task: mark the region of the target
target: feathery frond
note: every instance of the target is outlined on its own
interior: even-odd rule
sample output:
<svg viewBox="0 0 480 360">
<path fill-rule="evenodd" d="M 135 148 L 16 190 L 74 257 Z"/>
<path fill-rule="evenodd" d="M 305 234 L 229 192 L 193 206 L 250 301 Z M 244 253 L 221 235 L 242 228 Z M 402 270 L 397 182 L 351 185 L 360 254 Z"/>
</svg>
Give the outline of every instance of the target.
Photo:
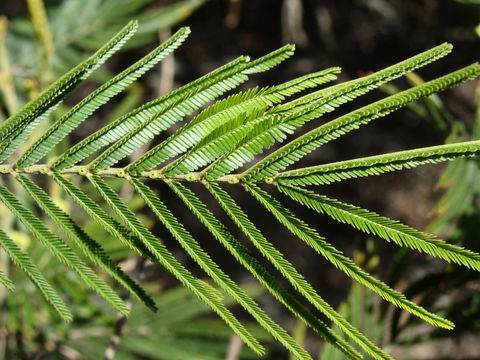
<svg viewBox="0 0 480 360">
<path fill-rule="evenodd" d="M 439 78 L 412 88 L 365 106 L 346 115 L 342 116 L 307 133 L 297 138 L 274 152 L 247 170 L 243 175 L 247 181 L 257 181 L 270 177 L 279 171 L 294 163 L 320 146 L 345 134 L 375 119 L 385 116 L 407 104 L 418 99 L 446 89 L 475 78 L 480 75 L 480 65 L 476 63 Z"/>
<path fill-rule="evenodd" d="M 270 319 L 259 306 L 224 273 L 218 267 L 204 251 L 161 201 L 150 191 L 146 187 L 142 187 L 138 181 L 135 186 L 149 206 L 182 246 L 207 274 L 211 276 L 214 281 L 243 306 L 257 321 L 260 324 L 288 349 L 300 359 L 311 359 L 307 352 L 299 346 L 291 336 L 282 328 Z M 200 201 L 196 198 L 194 194 L 180 184 L 172 182 L 168 183 L 195 215 L 199 216 L 199 209 L 202 205 Z"/>
<path fill-rule="evenodd" d="M 323 105 L 323 111 L 331 111 L 335 108 L 386 83 L 399 77 L 409 72 L 424 66 L 446 55 L 451 52 L 452 48 L 451 44 L 445 43 L 417 55 L 369 75 L 324 89 L 304 96 L 291 102 L 274 107 L 271 111 L 275 113 L 291 113 L 300 110 L 304 107 L 310 105 L 314 101 L 321 101 L 319 105 Z"/>
<path fill-rule="evenodd" d="M 92 162 L 92 169 L 103 169 L 113 165 L 151 139 L 161 131 L 165 129 L 208 102 L 213 100 L 227 91 L 234 88 L 248 79 L 247 74 L 251 72 L 262 72 L 281 62 L 286 58 L 292 55 L 293 46 L 285 46 L 285 47 L 254 61 L 250 63 L 243 64 L 231 72 L 220 73 L 218 80 L 211 77 L 205 77 L 205 84 L 201 84 L 199 88 L 195 93 L 178 91 L 177 99 L 171 109 L 163 110 L 156 114 L 153 118 L 139 126 L 105 152 Z M 171 95 L 176 94 L 173 91 Z"/>
<path fill-rule="evenodd" d="M 104 229 L 110 233 L 114 238 L 118 239 L 127 246 L 138 254 L 140 254 L 153 261 L 154 257 L 147 247 L 136 237 L 131 235 L 128 229 L 111 217 L 96 203 L 86 194 L 63 176 L 53 174 L 53 179 L 84 211 Z"/>
<path fill-rule="evenodd" d="M 291 264 L 289 264 L 280 254 L 279 259 L 284 265 L 288 272 L 283 274 L 289 280 L 294 277 L 295 287 L 307 297 L 311 303 L 363 349 L 377 359 L 392 359 L 389 355 L 379 348 L 368 339 L 350 324 L 316 293 L 316 292 L 296 271 Z M 245 185 L 246 190 L 280 221 L 284 219 L 292 219 L 293 215 L 283 208 L 277 207 L 271 203 L 271 197 L 266 197 L 266 193 L 255 185 Z"/>
<path fill-rule="evenodd" d="M 393 220 L 380 216 L 373 212 L 348 204 L 343 203 L 325 196 L 316 194 L 310 191 L 303 189 L 280 185 L 278 188 L 297 201 L 319 212 L 324 212 L 336 220 L 352 225 L 354 227 L 367 233 L 371 233 L 381 237 L 388 241 L 392 241 L 401 246 L 418 250 L 443 259 L 447 261 L 452 262 L 480 271 L 480 255 L 452 244 L 447 243 L 434 237 L 433 235 L 425 234 Z"/>
<path fill-rule="evenodd" d="M 106 44 L 93 55 L 73 69 L 64 75 L 50 86 L 39 96 L 27 104 L 16 114 L 3 123 L 0 129 L 0 161 L 7 159 L 33 130 L 64 97 L 78 85 L 81 81 L 85 79 L 96 69 L 100 66 L 130 38 L 135 32 L 138 26 L 136 22 L 132 21 Z"/>
<path fill-rule="evenodd" d="M 73 166 L 102 148 L 117 141 L 136 128 L 141 129 L 143 124 L 151 122 L 161 114 L 168 110 L 172 113 L 178 113 L 178 117 L 170 120 L 174 122 L 183 119 L 184 113 L 180 111 L 174 111 L 180 106 L 182 110 L 182 100 L 184 100 L 193 94 L 199 94 L 202 89 L 209 89 L 210 86 L 221 84 L 221 79 L 227 80 L 236 81 L 235 87 L 240 82 L 246 77 L 238 75 L 239 69 L 250 60 L 248 57 L 242 56 L 235 60 L 184 86 L 163 97 L 152 101 L 124 115 L 86 138 L 74 146 L 54 161 L 52 167 L 57 170 L 65 169 Z M 185 111 L 189 110 L 194 111 L 190 106 Z M 164 124 L 167 127 L 172 124 Z M 223 84 L 225 87 L 229 84 Z"/>
<path fill-rule="evenodd" d="M 153 310 L 157 310 L 153 301 L 138 284 L 117 267 L 105 252 L 103 248 L 93 239 L 74 223 L 73 219 L 59 208 L 42 189 L 25 176 L 19 175 L 17 179 L 41 208 L 48 214 L 59 228 L 63 230 L 72 241 L 87 255 L 89 259 L 97 264 L 106 271 L 148 307 Z"/>
<path fill-rule="evenodd" d="M 46 227 L 33 213 L 20 203 L 12 193 L 4 187 L 0 185 L 0 200 L 24 225 L 44 246 L 48 248 L 57 259 L 74 270 L 88 285 L 103 297 L 122 313 L 128 314 L 129 312 L 125 304 L 115 292 L 87 266 L 84 263 L 72 249 L 67 246 L 60 238 L 51 232 Z"/>
<path fill-rule="evenodd" d="M 448 144 L 403 151 L 349 160 L 321 165 L 279 173 L 274 178 L 279 184 L 294 185 L 321 185 L 352 178 L 377 175 L 387 172 L 413 168 L 420 165 L 453 160 L 457 158 L 477 156 L 480 151 L 480 141 L 468 141 L 470 142 Z"/>
<path fill-rule="evenodd" d="M 367 76 L 318 90 L 311 90 L 335 79 L 341 69 L 334 67 L 300 77 L 278 85 L 248 90 L 219 98 L 247 80 L 250 75 L 268 70 L 293 55 L 294 45 L 288 45 L 253 61 L 242 56 L 196 80 L 122 115 L 64 151 L 48 164 L 36 164 L 96 111 L 180 45 L 190 32 L 184 27 L 149 54 L 106 82 L 61 116 L 29 146 L 20 146 L 57 104 L 132 36 L 138 26 L 133 21 L 89 58 L 67 73 L 3 124 L 0 128 L 0 173 L 5 180 L 0 187 L 0 199 L 18 223 L 40 241 L 34 247 L 49 250 L 54 258 L 78 275 L 74 280 L 86 283 L 122 314 L 128 314 L 128 308 L 108 283 L 90 268 L 89 264 L 109 275 L 151 310 L 155 310 L 156 304 L 142 288 L 114 263 L 104 245 L 92 237 L 70 209 L 61 207 L 37 176 L 52 181 L 60 192 L 80 208 L 83 216 L 130 250 L 168 271 L 219 316 L 255 353 L 264 354 L 264 347 L 227 307 L 227 302 L 214 283 L 238 303 L 297 359 L 311 359 L 310 355 L 278 324 L 210 257 L 194 234 L 190 232 L 155 193 L 149 181 L 162 181 L 181 200 L 196 220 L 288 310 L 349 358 L 360 359 L 360 354 L 308 309 L 313 306 L 367 353 L 377 359 L 393 359 L 333 309 L 304 277 L 266 237 L 235 200 L 220 184 L 225 182 L 244 189 L 285 227 L 339 269 L 386 300 L 434 325 L 449 329 L 454 326 L 451 322 L 427 311 L 363 270 L 280 203 L 276 197 L 259 187 L 259 183 L 271 184 L 284 194 L 311 209 L 403 247 L 414 249 L 480 271 L 480 255 L 364 209 L 332 199 L 297 186 L 318 185 L 459 158 L 477 156 L 480 151 L 480 141 L 475 141 L 429 147 L 367 157 L 288 171 L 284 170 L 320 146 L 414 101 L 479 76 L 480 65 L 474 64 L 449 74 L 387 97 L 329 121 L 300 136 L 290 136 L 305 124 L 382 85 L 449 53 L 452 45 L 444 44 Z M 112 177 L 130 191 L 135 201 L 142 200 L 174 238 L 206 274 L 205 281 L 195 277 L 134 213 L 128 203 L 106 179 Z M 26 274 L 60 316 L 68 322 L 72 317 L 70 310 L 34 263 L 28 253 L 9 237 L 11 228 L 0 231 L 0 245 L 6 253 Z M 283 288 L 279 279 L 262 265 L 260 260 L 241 243 L 188 186 L 188 181 L 201 183 L 252 245 L 293 288 L 297 295 Z M 161 133 L 184 120 L 173 134 L 130 161 L 125 159 Z M 7 268 L 0 270 L 0 284 L 12 291 L 16 285 Z M 257 161 L 259 155 L 281 141 L 287 143 Z M 52 220 L 48 222 L 62 233 L 57 235 L 44 224 L 44 215 Z M 310 92 L 293 100 L 285 99 L 304 91 Z M 64 236 L 75 245 L 71 247 L 58 236 Z M 63 291 L 68 295 L 71 287 L 68 283 Z M 243 166 L 243 173 L 233 173 Z M 123 167 L 114 167 L 120 160 Z"/>
<path fill-rule="evenodd" d="M 253 258 L 248 255 L 248 250 L 238 241 L 232 236 L 228 232 L 220 221 L 214 217 L 204 205 L 202 211 L 197 215 L 210 230 L 225 246 L 240 262 L 246 266 L 269 291 L 291 311 L 331 344 L 341 350 L 346 355 L 353 359 L 359 356 L 357 352 L 341 339 L 335 336 L 325 324 L 311 315 L 294 297 L 284 291 L 271 275 Z M 207 183 L 206 186 L 230 217 L 242 230 L 249 239 L 264 256 L 268 258 L 273 258 L 278 255 L 277 259 L 282 259 L 281 254 L 276 250 L 268 242 L 243 211 L 228 194 L 215 183 Z M 288 269 L 288 265 L 284 266 L 275 260 L 268 259 L 278 268 Z M 299 279 L 302 275 L 294 275 Z"/>
<path fill-rule="evenodd" d="M 203 111 L 173 135 L 152 149 L 128 167 L 130 172 L 148 171 L 170 158 L 179 154 L 195 144 L 223 124 L 243 113 L 259 112 L 278 102 L 283 101 L 286 96 L 290 96 L 311 87 L 315 87 L 326 82 L 334 80 L 336 78 L 335 74 L 339 72 L 340 68 L 332 68 L 320 72 L 301 77 L 280 85 L 265 89 L 253 89 L 246 92 L 233 95 L 224 100 L 219 101 Z"/>
<path fill-rule="evenodd" d="M 156 262 L 160 264 L 204 301 L 215 311 L 219 314 L 243 341 L 259 354 L 263 353 L 263 348 L 258 342 L 221 302 L 215 290 L 212 294 L 211 286 L 206 283 L 194 278 L 188 270 L 180 264 L 166 248 L 152 234 L 137 218 L 133 212 L 131 212 L 109 185 L 102 179 L 96 176 L 93 176 L 89 179 L 112 209 L 113 209 L 126 225 L 143 243 L 153 255 Z"/>
<path fill-rule="evenodd" d="M 427 64 L 432 60 L 446 55 L 452 48 L 448 43 L 439 46 L 390 67 L 365 77 L 315 92 L 304 96 L 291 102 L 274 107 L 266 113 L 270 115 L 281 114 L 284 118 L 280 121 L 270 121 L 271 126 L 264 127 L 263 132 L 259 128 L 240 144 L 225 155 L 215 163 L 211 165 L 206 173 L 208 179 L 212 180 L 228 173 L 240 167 L 271 146 L 276 141 L 280 142 L 284 140 L 287 134 L 291 133 L 297 128 L 309 121 L 333 110 L 343 104 L 378 87 L 382 84 L 404 74 L 409 71 Z"/>
<path fill-rule="evenodd" d="M 123 90 L 178 47 L 186 38 L 190 32 L 189 28 L 182 28 L 167 41 L 148 54 L 142 59 L 135 63 L 90 94 L 50 127 L 41 138 L 36 141 L 32 146 L 28 148 L 20 159 L 16 162 L 15 166 L 21 168 L 27 167 L 40 160 L 43 156 L 63 139 L 97 109 Z"/>
<path fill-rule="evenodd" d="M 323 256 L 335 266 L 360 283 L 370 288 L 383 298 L 404 309 L 418 316 L 431 324 L 449 329 L 453 328 L 453 324 L 446 320 L 427 311 L 421 307 L 406 299 L 405 296 L 397 292 L 384 283 L 365 272 L 349 259 L 327 242 L 315 231 L 297 217 L 272 196 L 256 187 L 254 193 L 258 200 L 288 229 L 294 234 L 304 241 L 318 253 Z M 281 189 L 284 193 L 286 190 Z"/>
</svg>

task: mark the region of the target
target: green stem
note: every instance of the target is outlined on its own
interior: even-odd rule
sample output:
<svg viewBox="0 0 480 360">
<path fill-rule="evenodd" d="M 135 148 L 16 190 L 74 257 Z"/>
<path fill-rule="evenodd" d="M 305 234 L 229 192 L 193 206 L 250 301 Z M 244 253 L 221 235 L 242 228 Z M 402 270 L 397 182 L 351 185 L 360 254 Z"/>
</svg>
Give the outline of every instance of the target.
<svg viewBox="0 0 480 360">
<path fill-rule="evenodd" d="M 46 175 L 61 174 L 75 174 L 83 176 L 88 176 L 97 175 L 101 177 L 139 178 L 143 178 L 168 182 L 172 181 L 203 182 L 207 181 L 203 176 L 203 172 L 191 172 L 183 174 L 169 176 L 167 177 L 159 170 L 144 171 L 134 174 L 128 173 L 124 168 L 114 167 L 105 169 L 95 170 L 90 169 L 89 166 L 73 166 L 69 168 L 58 171 L 53 170 L 48 164 L 40 164 L 34 165 L 24 168 L 17 168 L 10 164 L 3 165 L 0 165 L 0 175 L 8 175 L 15 176 L 19 174 L 42 174 Z M 240 183 L 240 174 L 229 174 L 216 179 L 215 182 L 227 182 L 233 184 Z"/>
</svg>

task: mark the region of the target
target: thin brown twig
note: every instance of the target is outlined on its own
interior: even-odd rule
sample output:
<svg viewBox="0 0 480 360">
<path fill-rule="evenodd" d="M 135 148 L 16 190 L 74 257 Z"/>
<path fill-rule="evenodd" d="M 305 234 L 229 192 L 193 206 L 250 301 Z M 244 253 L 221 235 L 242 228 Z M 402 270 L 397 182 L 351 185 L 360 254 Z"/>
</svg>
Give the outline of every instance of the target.
<svg viewBox="0 0 480 360">
<path fill-rule="evenodd" d="M 229 343 L 227 353 L 225 359 L 226 360 L 238 360 L 243 344 L 243 343 L 240 337 L 236 335 L 231 335 Z"/>
</svg>

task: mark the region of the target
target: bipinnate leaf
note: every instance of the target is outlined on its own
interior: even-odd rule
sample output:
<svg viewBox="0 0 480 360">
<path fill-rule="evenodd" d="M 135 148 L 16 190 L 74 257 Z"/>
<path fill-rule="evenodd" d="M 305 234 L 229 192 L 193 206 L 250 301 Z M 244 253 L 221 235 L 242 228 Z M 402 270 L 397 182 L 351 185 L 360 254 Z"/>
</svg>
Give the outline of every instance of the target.
<svg viewBox="0 0 480 360">
<path fill-rule="evenodd" d="M 366 286 L 375 292 L 383 298 L 404 309 L 418 316 L 424 320 L 434 325 L 450 329 L 454 327 L 451 322 L 429 312 L 410 301 L 402 294 L 394 290 L 384 283 L 373 277 L 364 271 L 348 258 L 330 244 L 314 230 L 298 218 L 289 210 L 271 195 L 256 187 L 255 195 L 276 218 L 288 229 L 304 241 L 318 253 L 324 257 L 336 267 L 344 272 L 360 283 Z M 280 190 L 285 191 L 282 187 Z"/>
<path fill-rule="evenodd" d="M 302 320 L 320 335 L 350 358 L 355 359 L 361 356 L 350 345 L 337 336 L 322 322 L 316 318 L 306 309 L 291 295 L 281 288 L 274 278 L 252 257 L 248 253 L 248 249 L 232 236 L 223 225 L 203 204 L 199 203 L 199 206 L 203 207 L 202 211 L 199 211 L 197 216 L 214 235 L 244 266 L 248 268 L 261 283 L 280 301 L 293 313 Z M 273 248 L 246 215 L 225 190 L 215 183 L 207 183 L 206 185 L 209 190 L 222 207 L 249 239 L 262 253 L 267 252 Z M 275 251 L 272 251 L 272 255 L 275 255 Z"/>
<path fill-rule="evenodd" d="M 84 281 L 94 290 L 100 294 L 105 300 L 109 302 L 122 313 L 127 314 L 130 312 L 122 300 L 115 291 L 92 271 L 78 256 L 72 249 L 57 236 L 50 231 L 32 212 L 19 202 L 13 194 L 9 190 L 0 185 L 0 200 L 25 226 L 43 245 L 49 249 L 53 256 L 76 272 L 80 277 Z"/>
<path fill-rule="evenodd" d="M 296 342 L 286 331 L 277 324 L 237 285 L 218 267 L 204 251 L 197 242 L 178 221 L 164 204 L 146 187 L 135 181 L 134 185 L 148 205 L 154 212 L 163 224 L 177 240 L 182 246 L 207 274 L 211 276 L 214 281 L 244 307 L 255 319 L 260 324 L 276 339 L 280 342 L 292 353 L 299 359 L 311 359 L 307 352 L 300 346 Z M 170 185 L 189 208 L 198 216 L 199 212 L 200 201 L 194 195 L 194 194 L 180 184 L 171 182 Z"/>
<path fill-rule="evenodd" d="M 318 91 L 287 103 L 276 106 L 266 112 L 264 121 L 240 141 L 231 147 L 228 152 L 224 154 L 202 172 L 207 179 L 213 180 L 227 174 L 254 159 L 254 157 L 270 147 L 276 142 L 281 142 L 297 128 L 314 119 L 334 110 L 341 105 L 376 88 L 386 82 L 404 74 L 408 71 L 425 65 L 437 58 L 441 57 L 448 53 L 452 47 L 448 44 L 443 44 L 437 47 L 387 68 L 359 79 Z"/>
<path fill-rule="evenodd" d="M 434 325 L 451 330 L 453 323 L 426 310 L 362 269 L 288 209 L 273 195 L 259 187 L 260 183 L 268 184 L 299 203 L 367 233 L 475 270 L 480 270 L 480 255 L 364 209 L 335 200 L 302 187 L 323 184 L 477 155 L 480 151 L 480 141 L 472 141 L 407 150 L 297 169 L 285 170 L 322 145 L 417 100 L 480 76 L 480 66 L 475 64 L 386 97 L 320 124 L 303 134 L 295 135 L 304 125 L 338 109 L 342 105 L 386 83 L 442 57 L 451 51 L 451 44 L 443 44 L 386 68 L 360 78 L 320 89 L 316 88 L 336 78 L 341 69 L 334 67 L 302 76 L 278 85 L 228 93 L 257 73 L 266 71 L 293 55 L 294 45 L 287 45 L 255 60 L 242 56 L 171 92 L 128 112 L 90 134 L 63 152 L 56 147 L 95 112 L 179 46 L 189 34 L 189 28 L 182 28 L 167 41 L 92 92 L 57 119 L 47 131 L 30 139 L 30 135 L 55 106 L 129 39 L 138 27 L 132 21 L 93 55 L 63 76 L 4 123 L 0 128 L 0 156 L 2 181 L 0 199 L 18 224 L 50 251 L 52 260 L 58 261 L 71 270 L 75 283 L 81 280 L 124 315 L 128 314 L 128 307 L 103 277 L 108 274 L 152 311 L 157 306 L 139 284 L 118 267 L 98 239 L 94 239 L 81 224 L 89 220 L 135 254 L 142 256 L 171 274 L 221 318 L 256 354 L 265 354 L 265 348 L 226 306 L 236 302 L 297 359 L 312 359 L 289 332 L 271 318 L 259 305 L 208 253 L 200 240 L 172 212 L 163 192 L 158 197 L 156 186 L 161 182 L 202 226 L 290 312 L 350 359 L 361 359 L 360 353 L 348 343 L 353 341 L 374 359 L 393 359 L 330 306 L 317 291 L 262 232 L 260 221 L 253 221 L 221 184 L 244 189 L 283 226 L 359 284 L 366 286 L 384 299 Z M 70 311 L 25 250 L 9 237 L 10 229 L 0 229 L 0 245 L 7 255 L 26 275 L 60 316 L 68 322 L 73 318 Z M 168 232 L 205 274 L 205 280 L 195 277 L 154 234 L 156 227 L 150 228 L 128 207 L 129 199 L 120 196 L 129 192 L 136 200 L 141 199 Z M 216 203 L 229 217 L 256 251 L 250 251 L 207 205 Z M 61 194 L 75 204 L 74 210 L 62 210 L 49 192 L 48 180 L 61 187 Z M 9 267 L 0 270 L 0 284 L 13 292 L 15 284 L 10 278 Z M 201 183 L 198 188 L 213 196 L 214 202 L 208 201 L 188 187 L 189 182 Z M 337 336 L 311 309 L 319 312 L 345 335 Z M 59 155 L 46 164 L 36 164 L 51 151 Z M 101 271 L 103 276 L 96 273 L 89 264 Z M 228 294 L 232 300 L 227 302 L 222 293 Z M 292 289 L 281 286 L 283 279 Z M 163 138 L 157 137 L 165 131 L 170 132 Z M 270 151 L 278 143 L 284 143 Z"/>
<path fill-rule="evenodd" d="M 323 71 L 305 76 L 274 87 L 263 89 L 253 89 L 246 92 L 232 95 L 225 99 L 217 102 L 202 112 L 174 134 L 164 141 L 150 150 L 137 160 L 127 167 L 130 172 L 148 171 L 165 161 L 181 153 L 191 147 L 197 144 L 208 135 L 233 118 L 238 118 L 242 113 L 261 112 L 274 104 L 284 100 L 286 96 L 290 96 L 311 87 L 315 87 L 336 78 L 335 74 L 339 72 L 340 68 L 332 68 Z"/>
<path fill-rule="evenodd" d="M 290 281 L 295 281 L 292 284 L 296 283 L 296 288 L 320 311 L 344 332 L 348 336 L 354 341 L 364 350 L 376 359 L 392 359 L 389 355 L 379 348 L 368 339 L 358 330 L 351 325 L 322 298 L 317 293 L 308 282 L 307 283 L 304 279 L 284 257 L 277 252 L 278 256 L 277 263 L 282 263 L 280 271 L 284 271 L 283 275 Z M 251 185 L 244 185 L 245 189 L 270 212 L 280 221 L 286 223 L 285 219 L 292 221 L 293 216 L 289 211 L 281 207 L 277 206 L 275 202 L 271 202 L 272 198 L 264 191 L 252 183 Z"/>
<path fill-rule="evenodd" d="M 121 270 L 109 257 L 101 246 L 78 226 L 75 223 L 72 218 L 58 207 L 42 189 L 25 176 L 20 175 L 17 179 L 22 184 L 29 194 L 37 203 L 52 219 L 58 227 L 64 231 L 67 235 L 86 255 L 114 278 L 148 307 L 155 311 L 156 307 L 153 301 L 138 284 Z"/>
<path fill-rule="evenodd" d="M 263 71 L 279 63 L 292 54 L 293 49 L 290 45 L 285 47 L 252 62 L 241 63 L 232 70 L 219 72 L 217 80 L 211 76 L 201 78 L 195 92 L 187 91 L 181 88 L 165 96 L 172 104 L 170 109 L 167 107 L 156 114 L 150 119 L 133 130 L 126 136 L 108 149 L 92 162 L 92 168 L 97 170 L 104 169 L 114 164 L 137 149 L 142 145 L 150 140 L 161 131 L 181 120 L 188 114 L 199 108 L 210 101 L 214 100 L 225 92 L 234 88 L 248 79 L 249 70 L 254 72 Z M 171 102 L 175 100 L 175 105 Z"/>
</svg>

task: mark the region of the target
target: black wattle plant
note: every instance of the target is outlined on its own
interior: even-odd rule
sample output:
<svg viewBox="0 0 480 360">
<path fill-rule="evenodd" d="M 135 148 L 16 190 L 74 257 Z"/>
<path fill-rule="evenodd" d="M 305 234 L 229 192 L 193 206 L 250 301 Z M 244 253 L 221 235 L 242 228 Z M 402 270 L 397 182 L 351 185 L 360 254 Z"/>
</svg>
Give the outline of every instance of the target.
<svg viewBox="0 0 480 360">
<path fill-rule="evenodd" d="M 212 283 L 233 298 L 265 329 L 298 359 L 311 359 L 310 355 L 210 258 L 199 242 L 172 213 L 151 187 L 153 181 L 164 182 L 198 220 L 272 295 L 297 317 L 350 358 L 361 358 L 357 350 L 332 332 L 304 303 L 308 303 L 325 316 L 361 348 L 376 359 L 392 359 L 336 312 L 268 239 L 222 186 L 226 183 L 241 187 L 283 226 L 304 241 L 315 251 L 349 276 L 389 301 L 435 326 L 452 329 L 451 322 L 421 307 L 363 270 L 281 203 L 273 190 L 277 190 L 303 205 L 379 238 L 480 271 L 480 255 L 359 207 L 332 199 L 305 187 L 318 185 L 475 155 L 480 152 L 480 140 L 422 148 L 291 170 L 286 169 L 323 145 L 375 119 L 383 117 L 411 102 L 475 78 L 480 74 L 480 67 L 477 63 L 367 105 L 323 124 L 287 142 L 287 137 L 308 122 L 334 110 L 343 104 L 411 71 L 443 57 L 451 51 L 451 45 L 443 44 L 411 58 L 362 78 L 316 90 L 318 86 L 336 79 L 340 69 L 335 67 L 307 75 L 279 85 L 253 89 L 217 99 L 247 80 L 250 75 L 268 70 L 293 55 L 294 46 L 288 45 L 254 61 L 243 56 L 164 96 L 143 105 L 101 128 L 48 162 L 38 163 L 98 109 L 178 47 L 189 34 L 189 28 L 182 28 L 167 41 L 140 60 L 101 86 L 65 113 L 27 147 L 22 146 L 38 126 L 64 97 L 100 66 L 132 36 L 137 28 L 136 22 L 131 22 L 98 51 L 62 77 L 0 126 L 0 172 L 6 180 L 20 184 L 29 200 L 45 213 L 68 240 L 64 240 L 45 226 L 39 216 L 20 202 L 9 187 L 0 186 L 0 200 L 36 239 L 67 267 L 121 313 L 128 314 L 129 310 L 110 284 L 91 269 L 71 247 L 70 242 L 83 251 L 88 261 L 102 269 L 154 312 L 155 303 L 144 290 L 115 264 L 99 242 L 88 234 L 35 182 L 41 175 L 53 181 L 96 223 L 132 250 L 168 271 L 217 313 L 246 344 L 260 355 L 264 350 L 259 342 L 224 304 L 222 294 Z M 105 179 L 113 177 L 129 184 L 172 236 L 205 272 L 209 281 L 197 278 L 174 257 L 170 251 L 129 208 Z M 61 295 L 49 283 L 26 252 L 4 231 L 0 229 L 0 246 L 34 283 L 47 301 L 64 320 L 70 321 L 72 316 Z M 295 293 L 286 290 L 280 283 L 207 207 L 188 186 L 189 182 L 200 182 L 264 258 L 270 262 L 294 289 Z M 181 121 L 186 123 L 166 139 L 153 146 L 137 159 L 122 167 L 115 166 L 158 135 Z M 91 184 L 103 200 L 102 207 L 73 181 L 72 177 L 80 177 Z M 0 270 L 0 282 L 11 291 L 16 285 Z M 288 97 L 304 91 L 309 93 L 293 100 Z M 274 151 L 268 151 L 276 143 L 285 143 Z"/>
</svg>

